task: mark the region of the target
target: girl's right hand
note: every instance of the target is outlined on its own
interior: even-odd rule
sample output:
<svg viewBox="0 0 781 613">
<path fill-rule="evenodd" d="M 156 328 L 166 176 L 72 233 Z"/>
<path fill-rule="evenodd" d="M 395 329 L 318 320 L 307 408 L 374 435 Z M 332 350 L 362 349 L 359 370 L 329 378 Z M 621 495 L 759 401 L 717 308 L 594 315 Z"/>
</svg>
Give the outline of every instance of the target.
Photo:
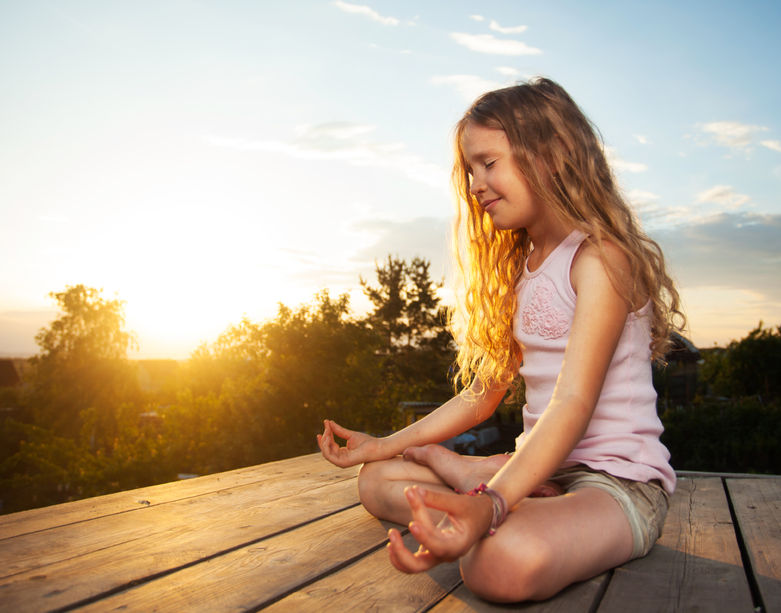
<svg viewBox="0 0 781 613">
<path fill-rule="evenodd" d="M 358 464 L 382 459 L 379 448 L 379 440 L 365 433 L 354 431 L 344 428 L 331 420 L 324 420 L 324 432 L 317 435 L 317 441 L 323 456 L 329 461 L 339 467 L 348 467 Z M 345 446 L 341 447 L 334 439 L 334 435 L 346 440 Z"/>
</svg>

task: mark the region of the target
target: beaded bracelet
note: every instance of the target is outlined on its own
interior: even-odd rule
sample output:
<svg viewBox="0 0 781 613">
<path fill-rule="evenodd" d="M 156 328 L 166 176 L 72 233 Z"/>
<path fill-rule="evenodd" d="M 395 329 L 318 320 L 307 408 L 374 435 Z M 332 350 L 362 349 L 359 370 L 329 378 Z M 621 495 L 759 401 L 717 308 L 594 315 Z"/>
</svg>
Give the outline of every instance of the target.
<svg viewBox="0 0 781 613">
<path fill-rule="evenodd" d="M 466 492 L 466 495 L 475 496 L 482 494 L 488 495 L 492 502 L 492 516 L 491 523 L 488 530 L 488 535 L 494 535 L 499 526 L 505 521 L 508 513 L 508 506 L 506 500 L 500 493 L 493 489 L 488 487 L 485 483 L 481 484 L 469 492 Z"/>
</svg>

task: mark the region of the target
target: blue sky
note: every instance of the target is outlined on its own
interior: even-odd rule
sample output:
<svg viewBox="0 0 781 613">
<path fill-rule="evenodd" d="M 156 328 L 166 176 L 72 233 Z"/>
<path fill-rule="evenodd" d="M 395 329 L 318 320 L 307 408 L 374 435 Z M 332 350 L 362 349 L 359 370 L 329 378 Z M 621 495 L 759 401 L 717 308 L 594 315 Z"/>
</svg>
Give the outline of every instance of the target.
<svg viewBox="0 0 781 613">
<path fill-rule="evenodd" d="M 293 305 L 309 300 L 320 288 L 351 292 L 355 309 L 366 308 L 358 285 L 387 254 L 428 257 L 438 278 L 447 272 L 447 234 L 453 207 L 448 184 L 452 127 L 476 94 L 540 74 L 562 83 L 600 129 L 619 181 L 651 235 L 661 243 L 683 294 L 693 340 L 702 347 L 742 337 L 762 319 L 767 325 L 781 324 L 781 87 L 776 79 L 781 5 L 771 2 L 509 2 L 183 1 L 0 1 L 0 355 L 35 353 L 34 333 L 55 315 L 48 293 L 82 282 L 124 299 L 129 327 L 137 333 L 142 357 L 184 357 L 246 314 L 255 320 L 275 315 L 277 301 Z"/>
</svg>

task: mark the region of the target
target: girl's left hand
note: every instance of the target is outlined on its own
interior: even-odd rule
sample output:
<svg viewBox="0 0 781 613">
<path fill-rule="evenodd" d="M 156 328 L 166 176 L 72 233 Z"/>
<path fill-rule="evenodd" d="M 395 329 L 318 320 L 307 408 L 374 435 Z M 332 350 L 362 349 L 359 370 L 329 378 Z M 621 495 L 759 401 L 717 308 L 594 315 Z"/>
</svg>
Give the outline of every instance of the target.
<svg viewBox="0 0 781 613">
<path fill-rule="evenodd" d="M 403 543 L 401 533 L 395 529 L 389 530 L 389 542 L 388 546 L 391 562 L 400 571 L 411 573 L 426 571 L 440 563 L 457 559 L 469 551 L 474 544 L 487 533 L 492 520 L 493 506 L 491 499 L 486 495 L 470 496 L 446 492 L 431 491 L 419 486 L 412 486 L 405 489 L 405 495 L 412 511 L 413 521 L 409 523 L 410 532 L 420 544 L 418 551 L 413 554 Z M 447 514 L 436 526 L 433 522 L 427 507 L 443 511 Z"/>
</svg>

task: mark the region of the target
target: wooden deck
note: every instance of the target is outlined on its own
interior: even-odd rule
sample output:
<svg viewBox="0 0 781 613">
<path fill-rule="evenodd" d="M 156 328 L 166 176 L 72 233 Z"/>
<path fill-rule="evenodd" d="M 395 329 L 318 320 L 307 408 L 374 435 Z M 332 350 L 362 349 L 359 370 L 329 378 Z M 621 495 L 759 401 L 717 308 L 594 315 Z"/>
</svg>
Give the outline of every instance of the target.
<svg viewBox="0 0 781 613">
<path fill-rule="evenodd" d="M 456 564 L 443 565 L 426 574 L 408 576 L 393 570 L 385 550 L 387 525 L 373 518 L 357 502 L 355 478 L 358 470 L 333 468 L 316 454 L 180 482 L 145 488 L 0 517 L 0 611 L 94 610 L 179 611 L 432 611 L 436 613 L 513 610 L 625 612 L 666 611 L 781 611 L 781 478 L 749 478 L 691 475 L 680 480 L 661 540 L 647 557 L 570 588 L 547 602 L 496 607 L 473 597 L 461 583 Z"/>
</svg>

